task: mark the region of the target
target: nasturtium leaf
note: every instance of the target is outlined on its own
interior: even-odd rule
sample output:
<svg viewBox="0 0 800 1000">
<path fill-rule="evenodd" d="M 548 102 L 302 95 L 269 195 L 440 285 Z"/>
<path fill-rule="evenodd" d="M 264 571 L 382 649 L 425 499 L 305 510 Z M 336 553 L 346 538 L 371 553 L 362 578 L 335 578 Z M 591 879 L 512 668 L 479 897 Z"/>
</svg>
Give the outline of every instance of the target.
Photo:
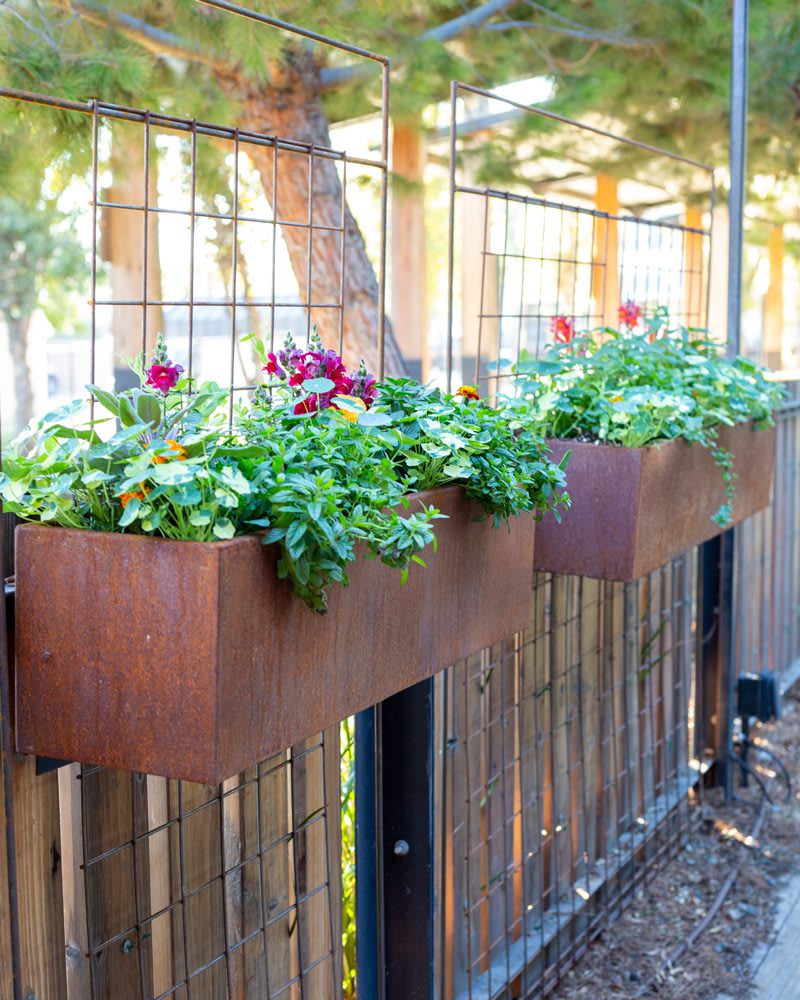
<svg viewBox="0 0 800 1000">
<path fill-rule="evenodd" d="M 120 527 L 126 527 L 134 522 L 138 517 L 142 505 L 140 500 L 134 497 L 128 500 L 121 517 L 118 523 Z"/>
<path fill-rule="evenodd" d="M 192 481 L 194 477 L 194 471 L 192 467 L 185 462 L 177 461 L 174 461 L 154 466 L 149 472 L 149 476 L 153 481 L 167 485 L 176 485 L 188 483 Z"/>
<path fill-rule="evenodd" d="M 198 504 L 202 501 L 202 495 L 199 489 L 191 483 L 172 490 L 169 494 L 169 501 L 180 506 L 194 506 Z"/>
<path fill-rule="evenodd" d="M 302 388 L 304 392 L 315 394 L 324 394 L 332 391 L 335 387 L 335 383 L 330 379 L 323 377 L 305 380 L 302 384 Z"/>
<path fill-rule="evenodd" d="M 202 508 L 192 513 L 189 519 L 191 524 L 198 527 L 206 526 L 212 522 L 213 514 L 211 510 L 206 508 Z"/>
<path fill-rule="evenodd" d="M 113 481 L 116 477 L 109 473 L 99 469 L 93 469 L 83 475 L 81 479 L 84 485 L 93 485 Z"/>
<path fill-rule="evenodd" d="M 366 411 L 359 414 L 357 420 L 358 425 L 362 427 L 376 427 L 391 425 L 391 418 L 385 413 L 380 412 Z"/>
<path fill-rule="evenodd" d="M 221 539 L 229 539 L 235 536 L 235 525 L 227 518 L 222 517 L 217 519 L 213 527 L 213 532 L 215 536 Z"/>
</svg>

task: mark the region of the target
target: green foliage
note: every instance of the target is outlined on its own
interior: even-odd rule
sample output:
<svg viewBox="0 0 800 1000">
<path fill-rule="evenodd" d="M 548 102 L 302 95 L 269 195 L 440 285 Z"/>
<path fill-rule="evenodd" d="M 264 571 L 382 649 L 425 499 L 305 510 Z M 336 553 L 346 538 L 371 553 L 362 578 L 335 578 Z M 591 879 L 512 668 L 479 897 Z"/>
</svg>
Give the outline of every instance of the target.
<svg viewBox="0 0 800 1000">
<path fill-rule="evenodd" d="M 281 382 L 258 391 L 251 405 L 239 404 L 232 429 L 228 425 L 229 394 L 210 383 L 191 393 L 189 381 L 167 358 L 166 346 L 160 340 L 144 386 L 120 393 L 89 386 L 100 408 L 110 415 L 76 427 L 74 420 L 85 404 L 80 400 L 31 423 L 4 457 L 0 488 L 6 509 L 28 520 L 90 530 L 125 531 L 185 540 L 212 541 L 262 529 L 264 544 L 279 544 L 278 573 L 311 608 L 324 612 L 328 586 L 348 583 L 347 570 L 359 545 L 406 577 L 412 564 L 425 565 L 420 553 L 435 542 L 434 523 L 442 515 L 434 506 L 407 499 L 409 492 L 456 482 L 498 522 L 528 510 L 538 515 L 565 503 L 563 470 L 547 461 L 522 412 L 510 420 L 479 403 L 466 403 L 406 380 L 393 380 L 380 390 L 379 403 L 368 412 L 345 395 L 336 399 L 343 404 L 303 413 L 302 406 L 312 393 L 328 392 L 334 383 L 325 378 L 309 378 L 301 389 Z M 333 366 L 344 370 L 335 354 Z"/>
<path fill-rule="evenodd" d="M 558 515 L 559 508 L 567 503 L 564 470 L 545 458 L 542 439 L 524 405 L 510 406 L 501 412 L 478 401 L 458 400 L 436 388 L 422 385 L 407 379 L 387 379 L 381 387 L 379 402 L 374 411 L 386 413 L 391 423 L 379 432 L 390 451 L 394 463 L 414 489 L 430 489 L 450 483 L 460 483 L 468 496 L 494 517 L 496 524 L 523 511 L 531 511 L 537 519 L 551 509 Z"/>
<path fill-rule="evenodd" d="M 27 319 L 35 309 L 43 292 L 47 293 L 46 305 L 52 319 L 58 318 L 65 293 L 77 286 L 89 272 L 83 250 L 70 227 L 70 217 L 60 213 L 52 202 L 38 201 L 31 207 L 7 195 L 0 197 L 0 315 L 7 321 Z"/>
<path fill-rule="evenodd" d="M 732 459 L 728 453 L 716 448 L 718 427 L 753 420 L 758 427 L 772 423 L 772 413 L 784 397 L 781 385 L 768 381 L 761 367 L 746 359 L 725 357 L 719 344 L 705 338 L 703 331 L 670 327 L 666 310 L 658 309 L 647 319 L 641 332 L 600 329 L 570 338 L 569 343 L 550 345 L 540 359 L 523 353 L 514 371 L 520 376 L 519 392 L 527 404 L 536 427 L 545 437 L 599 441 L 633 448 L 678 438 L 712 448 L 726 483 L 726 503 L 714 518 L 724 525 L 729 519 L 733 485 Z"/>
</svg>

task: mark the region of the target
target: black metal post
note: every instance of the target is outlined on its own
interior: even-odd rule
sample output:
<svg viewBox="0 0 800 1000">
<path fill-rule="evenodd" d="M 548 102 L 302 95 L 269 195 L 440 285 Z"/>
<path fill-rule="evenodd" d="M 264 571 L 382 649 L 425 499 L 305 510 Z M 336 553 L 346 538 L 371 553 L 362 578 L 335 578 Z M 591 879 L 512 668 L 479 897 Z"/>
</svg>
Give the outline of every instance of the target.
<svg viewBox="0 0 800 1000">
<path fill-rule="evenodd" d="M 700 748 L 712 748 L 714 755 L 716 784 L 723 786 L 728 797 L 732 794 L 733 768 L 731 764 L 735 680 L 733 658 L 733 577 L 734 529 L 729 530 L 701 545 L 699 555 L 699 574 L 698 617 L 700 637 L 699 651 L 700 719 Z"/>
<path fill-rule="evenodd" d="M 748 34 L 749 0 L 733 0 L 730 117 L 730 200 L 729 204 L 730 220 L 728 287 L 728 317 L 727 346 L 729 357 L 739 353 L 741 320 L 744 210 L 746 183 L 747 96 L 748 82 Z"/>
<path fill-rule="evenodd" d="M 431 1000 L 434 987 L 433 852 L 434 685 L 432 680 L 426 680 L 393 696 L 380 706 L 380 740 L 382 820 L 383 886 L 384 1000 Z"/>
<path fill-rule="evenodd" d="M 731 358 L 739 353 L 741 321 L 744 211 L 746 180 L 746 166 L 749 0 L 733 0 L 732 19 L 730 124 L 730 237 L 729 248 L 727 353 Z M 733 599 L 734 553 L 734 531 L 730 530 L 720 537 L 718 559 L 718 611 L 715 655 L 718 663 L 716 710 L 717 716 L 715 751 L 719 782 L 724 788 L 726 799 L 730 799 L 733 793 L 732 740 L 735 711 L 736 666 L 733 661 L 734 604 Z"/>
<path fill-rule="evenodd" d="M 359 996 L 369 1000 L 432 1000 L 434 987 L 433 852 L 433 780 L 434 752 L 433 681 L 427 679 L 356 716 L 356 877 L 357 971 Z"/>
<path fill-rule="evenodd" d="M 380 983 L 382 960 L 380 955 L 378 913 L 377 803 L 376 746 L 376 710 L 374 706 L 357 714 L 355 721 L 355 801 L 356 821 L 355 838 L 356 860 L 356 953 L 358 994 L 362 996 L 381 1000 Z"/>
</svg>

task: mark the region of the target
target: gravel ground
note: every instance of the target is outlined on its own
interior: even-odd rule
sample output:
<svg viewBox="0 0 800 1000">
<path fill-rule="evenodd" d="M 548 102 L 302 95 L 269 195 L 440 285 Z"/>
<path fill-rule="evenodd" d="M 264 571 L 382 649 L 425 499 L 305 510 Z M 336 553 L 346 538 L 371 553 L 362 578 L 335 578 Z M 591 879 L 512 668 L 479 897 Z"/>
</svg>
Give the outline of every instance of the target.
<svg viewBox="0 0 800 1000">
<path fill-rule="evenodd" d="M 775 906 L 784 880 L 800 869 L 800 703 L 795 696 L 785 697 L 781 721 L 755 729 L 751 736 L 778 755 L 788 769 L 793 781 L 791 800 L 783 801 L 784 786 L 771 777 L 772 766 L 763 753 L 759 761 L 752 760 L 770 782 L 771 795 L 779 802 L 769 809 L 758 839 L 749 838 L 762 802 L 758 788 L 736 789 L 743 801 L 725 804 L 716 790 L 703 792 L 698 824 L 683 851 L 670 861 L 652 882 L 640 890 L 622 918 L 598 938 L 580 962 L 550 995 L 551 1000 L 632 1000 L 637 997 L 657 997 L 666 1000 L 715 1000 L 722 993 L 735 1000 L 755 1000 L 749 985 L 751 969 L 764 950 L 773 928 Z M 671 967 L 667 959 L 703 918 L 734 865 L 741 863 L 739 874 L 718 913 L 692 947 Z"/>
</svg>

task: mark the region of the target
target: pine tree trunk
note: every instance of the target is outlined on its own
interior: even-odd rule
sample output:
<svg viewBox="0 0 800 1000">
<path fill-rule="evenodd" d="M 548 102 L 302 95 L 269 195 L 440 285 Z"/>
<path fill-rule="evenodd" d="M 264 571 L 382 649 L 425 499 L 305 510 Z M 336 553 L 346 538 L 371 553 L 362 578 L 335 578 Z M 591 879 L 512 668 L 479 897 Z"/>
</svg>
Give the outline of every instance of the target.
<svg viewBox="0 0 800 1000">
<path fill-rule="evenodd" d="M 265 134 L 298 140 L 329 148 L 331 141 L 320 98 L 319 69 L 310 52 L 302 51 L 289 54 L 269 84 L 258 84 L 241 79 L 220 79 L 221 86 L 242 103 L 241 127 Z M 343 337 L 345 360 L 354 367 L 363 357 L 371 369 L 377 371 L 379 298 L 377 277 L 366 251 L 365 240 L 349 208 L 345 206 L 345 244 L 344 299 L 346 304 Z M 316 304 L 340 302 L 341 233 L 313 230 L 310 288 L 308 277 L 309 228 L 283 224 L 282 231 L 302 298 Z M 247 146 L 247 151 L 260 174 L 266 194 L 280 222 L 308 223 L 309 216 L 309 155 L 280 150 L 278 154 L 277 199 L 273 190 L 273 150 L 267 147 Z M 314 225 L 340 227 L 342 216 L 342 186 L 335 161 L 317 156 L 313 161 L 312 204 Z M 311 321 L 317 323 L 326 345 L 336 347 L 339 337 L 339 312 L 334 309 L 312 309 Z M 388 318 L 385 336 L 385 374 L 400 375 L 406 370 Z"/>
<path fill-rule="evenodd" d="M 14 433 L 21 431 L 33 416 L 33 392 L 30 369 L 27 362 L 28 338 L 31 316 L 27 315 L 20 318 L 7 318 L 8 339 L 14 377 L 16 404 Z"/>
</svg>

